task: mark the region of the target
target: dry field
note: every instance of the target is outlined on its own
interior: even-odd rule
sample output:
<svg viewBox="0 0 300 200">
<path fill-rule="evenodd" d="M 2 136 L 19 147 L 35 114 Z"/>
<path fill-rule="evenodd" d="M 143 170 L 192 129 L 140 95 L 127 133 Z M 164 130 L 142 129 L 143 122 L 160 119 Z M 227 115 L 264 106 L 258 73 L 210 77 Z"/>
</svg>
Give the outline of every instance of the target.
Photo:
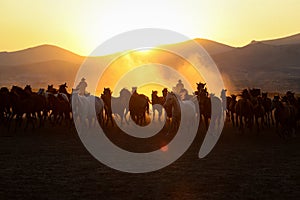
<svg viewBox="0 0 300 200">
<path fill-rule="evenodd" d="M 41 129 L 37 129 L 33 132 L 26 132 L 8 133 L 2 126 L 0 136 L 0 199 L 300 199 L 300 130 L 297 137 L 283 140 L 277 136 L 274 127 L 264 131 L 259 134 L 248 131 L 242 135 L 237 133 L 236 129 L 226 124 L 219 141 L 211 153 L 203 159 L 198 159 L 197 155 L 200 147 L 203 134 L 199 133 L 189 150 L 178 160 L 166 168 L 154 172 L 143 174 L 132 174 L 116 171 L 100 163 L 89 154 L 82 144 L 74 128 L 58 127 L 47 126 Z"/>
</svg>

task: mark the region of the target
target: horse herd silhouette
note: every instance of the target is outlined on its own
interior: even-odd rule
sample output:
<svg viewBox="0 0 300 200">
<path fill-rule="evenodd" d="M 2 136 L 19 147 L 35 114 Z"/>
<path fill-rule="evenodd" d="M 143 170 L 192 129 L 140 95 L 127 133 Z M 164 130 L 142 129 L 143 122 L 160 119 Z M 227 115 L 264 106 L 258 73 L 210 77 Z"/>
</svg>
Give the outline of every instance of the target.
<svg viewBox="0 0 300 200">
<path fill-rule="evenodd" d="M 26 85 L 24 89 L 17 86 L 12 86 L 11 90 L 5 87 L 0 88 L 0 125 L 5 126 L 9 130 L 13 127 L 15 131 L 22 127 L 22 121 L 25 121 L 24 130 L 27 130 L 30 125 L 33 129 L 36 127 L 43 127 L 46 122 L 50 122 L 52 126 L 64 123 L 71 126 L 74 119 L 79 121 L 88 127 L 97 122 L 104 128 L 115 126 L 115 120 L 120 120 L 121 125 L 127 124 L 131 120 L 137 124 L 143 126 L 149 123 L 149 119 L 150 113 L 149 108 L 152 103 L 152 118 L 160 122 L 163 112 L 167 120 L 165 125 L 169 124 L 170 130 L 176 130 L 180 124 L 181 113 L 180 107 L 188 112 L 190 118 L 198 118 L 200 123 L 207 129 L 209 125 L 217 120 L 225 119 L 221 116 L 226 116 L 227 120 L 232 122 L 232 126 L 237 127 L 240 132 L 244 132 L 246 128 L 251 130 L 256 126 L 258 133 L 261 129 L 268 128 L 275 125 L 280 136 L 285 137 L 290 136 L 295 134 L 300 117 L 300 98 L 297 99 L 293 93 L 288 91 L 285 96 L 276 96 L 271 100 L 266 93 L 261 93 L 261 89 L 245 89 L 238 95 L 226 96 L 226 89 L 221 90 L 220 98 L 212 94 L 208 94 L 206 84 L 199 82 L 193 96 L 189 94 L 189 98 L 182 99 L 181 95 L 164 88 L 162 91 L 162 96 L 158 96 L 158 91 L 152 91 L 151 100 L 145 94 L 140 94 L 135 90 L 131 92 L 125 88 L 121 89 L 119 97 L 113 97 L 110 88 L 104 88 L 103 93 L 99 97 L 91 95 L 80 95 L 77 89 L 72 89 L 72 93 L 68 93 L 66 83 L 59 85 L 58 90 L 49 84 L 47 89 L 41 89 L 37 92 L 33 92 L 30 85 Z M 216 112 L 216 118 L 212 119 L 212 104 Z"/>
</svg>

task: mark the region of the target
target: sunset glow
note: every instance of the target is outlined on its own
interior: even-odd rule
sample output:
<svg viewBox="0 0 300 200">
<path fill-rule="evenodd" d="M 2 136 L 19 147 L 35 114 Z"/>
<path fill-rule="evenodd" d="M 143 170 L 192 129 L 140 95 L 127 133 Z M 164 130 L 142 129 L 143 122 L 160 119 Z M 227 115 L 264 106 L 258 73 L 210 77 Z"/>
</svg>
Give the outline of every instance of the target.
<svg viewBox="0 0 300 200">
<path fill-rule="evenodd" d="M 1 35 L 0 39 L 1 47 L 0 51 L 13 51 L 43 44 L 53 44 L 72 51 L 81 55 L 88 55 L 93 49 L 106 40 L 122 32 L 139 28 L 161 28 L 173 30 L 194 38 L 206 38 L 234 46 L 242 46 L 247 44 L 252 40 L 262 40 L 282 37 L 300 32 L 300 6 L 299 1 L 295 0 L 282 1 L 278 0 L 250 0 L 240 1 L 236 0 L 192 1 L 169 0 L 165 1 L 142 1 L 136 0 L 126 1 L 116 0 L 86 1 L 43 1 L 27 0 L 23 1 L 11 0 L 5 0 L 0 2 L 1 19 L 0 17 Z"/>
</svg>

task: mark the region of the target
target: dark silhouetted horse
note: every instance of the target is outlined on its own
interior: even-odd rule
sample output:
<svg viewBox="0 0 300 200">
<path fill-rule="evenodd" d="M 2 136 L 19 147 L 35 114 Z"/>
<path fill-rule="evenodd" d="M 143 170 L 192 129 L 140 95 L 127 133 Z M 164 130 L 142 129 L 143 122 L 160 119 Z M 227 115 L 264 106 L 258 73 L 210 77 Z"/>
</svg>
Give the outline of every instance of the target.
<svg viewBox="0 0 300 200">
<path fill-rule="evenodd" d="M 250 129 L 252 131 L 254 112 L 253 105 L 250 100 L 250 96 L 247 89 L 243 90 L 241 97 L 243 97 L 242 98 L 238 100 L 235 106 L 236 113 L 238 121 L 237 119 L 236 123 L 237 125 L 242 132 L 244 132 L 244 125 Z"/>
<path fill-rule="evenodd" d="M 154 91 L 152 90 L 151 100 L 152 104 L 153 119 L 155 119 L 155 111 L 159 112 L 158 113 L 158 120 L 161 121 L 162 111 L 163 111 L 162 107 L 163 109 L 163 105 L 165 102 L 165 97 L 163 96 L 159 97 L 157 94 L 157 91 Z"/>
<path fill-rule="evenodd" d="M 33 130 L 35 128 L 35 124 L 34 122 L 35 118 L 34 116 L 35 112 L 34 107 L 35 107 L 33 99 L 31 99 L 29 94 L 28 94 L 21 88 L 17 86 L 13 86 L 11 90 L 9 95 L 12 108 L 12 113 L 9 120 L 8 129 L 10 129 L 11 123 L 14 117 L 15 117 L 15 132 L 17 129 L 17 127 L 21 127 L 21 126 L 23 119 L 23 115 L 25 115 L 26 119 L 26 124 L 24 129 L 25 131 L 28 127 L 30 122 Z"/>
<path fill-rule="evenodd" d="M 10 101 L 9 92 L 8 88 L 4 87 L 3 86 L 0 90 L 0 125 L 3 122 L 5 124 L 7 123 L 10 117 L 11 113 L 10 109 L 11 105 Z"/>
<path fill-rule="evenodd" d="M 275 109 L 274 113 L 276 125 L 276 128 L 279 134 L 279 136 L 283 137 L 287 137 L 294 133 L 296 129 L 296 112 L 295 107 L 290 104 L 290 103 L 286 101 L 288 100 L 283 98 L 283 99 L 281 102 L 279 96 L 274 96 L 273 103 Z M 279 130 L 279 125 L 281 126 L 281 130 Z"/>
<path fill-rule="evenodd" d="M 274 125 L 274 121 L 272 113 L 272 100 L 266 96 L 268 96 L 268 93 L 266 92 L 264 93 L 262 93 L 262 104 L 264 108 L 265 112 L 265 122 L 269 128 L 272 121 L 272 125 Z"/>
<path fill-rule="evenodd" d="M 141 125 L 145 124 L 146 122 L 146 113 L 149 114 L 149 98 L 143 94 L 138 94 L 135 90 L 131 96 L 130 100 L 129 101 L 129 109 L 131 118 L 136 124 Z"/>
<path fill-rule="evenodd" d="M 209 120 L 211 117 L 211 101 L 209 97 L 208 96 L 207 88 L 205 87 L 206 83 L 202 83 L 200 82 L 198 83 L 197 84 L 197 96 L 199 104 L 200 114 L 201 115 L 199 116 L 203 116 L 205 124 L 206 129 L 208 129 L 209 125 Z M 200 117 L 199 122 L 201 123 L 201 117 Z"/>
<path fill-rule="evenodd" d="M 232 94 L 230 98 L 229 100 L 228 98 L 228 104 L 227 102 L 228 108 L 228 110 L 229 116 L 233 126 L 239 125 L 235 123 L 238 123 L 238 121 L 236 113 L 236 105 L 237 101 L 236 98 L 237 96 L 233 94 Z"/>
<path fill-rule="evenodd" d="M 44 118 L 43 116 L 46 112 L 47 114 L 46 100 L 45 96 L 39 94 L 35 92 L 32 92 L 32 89 L 30 85 L 26 85 L 26 87 L 24 89 L 25 93 L 27 93 L 32 100 L 34 104 L 34 109 L 35 117 L 38 117 L 39 121 L 39 127 L 43 126 L 44 122 Z"/>
<path fill-rule="evenodd" d="M 110 120 L 113 127 L 114 125 L 114 123 L 112 115 L 112 104 L 111 106 L 112 93 L 110 89 L 111 88 L 104 88 L 103 94 L 101 94 L 101 99 L 103 100 L 104 104 L 105 115 L 104 119 L 106 127 L 108 124 Z"/>
<path fill-rule="evenodd" d="M 127 118 L 126 118 L 129 112 L 129 101 L 131 96 L 131 92 L 128 89 L 124 88 L 120 91 L 120 96 L 118 97 L 111 97 L 112 105 L 112 111 L 115 117 L 120 117 L 121 124 L 122 126 L 124 119 L 127 124 L 128 124 Z"/>
</svg>

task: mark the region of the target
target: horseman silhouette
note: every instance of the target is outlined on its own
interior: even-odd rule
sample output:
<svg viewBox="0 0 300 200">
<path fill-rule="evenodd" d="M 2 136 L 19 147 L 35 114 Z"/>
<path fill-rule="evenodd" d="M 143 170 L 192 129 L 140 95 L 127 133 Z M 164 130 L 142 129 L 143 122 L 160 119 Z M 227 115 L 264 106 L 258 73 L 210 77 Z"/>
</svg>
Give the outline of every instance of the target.
<svg viewBox="0 0 300 200">
<path fill-rule="evenodd" d="M 76 88 L 76 90 L 79 90 L 79 93 L 77 94 L 82 95 L 88 95 L 88 93 L 86 93 L 86 87 L 88 86 L 86 82 L 84 76 L 79 83 Z"/>
</svg>

